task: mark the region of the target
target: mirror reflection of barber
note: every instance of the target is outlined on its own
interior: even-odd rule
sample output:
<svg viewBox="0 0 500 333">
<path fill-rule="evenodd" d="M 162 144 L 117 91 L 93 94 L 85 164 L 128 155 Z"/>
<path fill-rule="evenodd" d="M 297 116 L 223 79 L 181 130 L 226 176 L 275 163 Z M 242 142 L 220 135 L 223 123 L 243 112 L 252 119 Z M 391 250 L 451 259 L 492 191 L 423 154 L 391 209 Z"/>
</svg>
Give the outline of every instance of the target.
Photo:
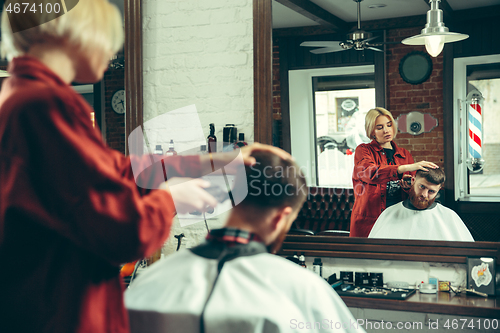
<svg viewBox="0 0 500 333">
<path fill-rule="evenodd" d="M 354 168 L 352 177 L 355 200 L 351 216 L 350 237 L 367 237 L 378 216 L 388 207 L 402 201 L 408 197 L 408 192 L 411 186 L 408 182 L 417 170 L 427 171 L 427 168 L 439 168 L 436 164 L 426 161 L 415 162 L 410 152 L 400 147 L 393 141 L 397 133 L 397 124 L 389 111 L 378 106 L 367 113 L 365 119 L 365 127 L 366 135 L 373 140 L 367 144 L 361 144 L 355 149 Z"/>
</svg>

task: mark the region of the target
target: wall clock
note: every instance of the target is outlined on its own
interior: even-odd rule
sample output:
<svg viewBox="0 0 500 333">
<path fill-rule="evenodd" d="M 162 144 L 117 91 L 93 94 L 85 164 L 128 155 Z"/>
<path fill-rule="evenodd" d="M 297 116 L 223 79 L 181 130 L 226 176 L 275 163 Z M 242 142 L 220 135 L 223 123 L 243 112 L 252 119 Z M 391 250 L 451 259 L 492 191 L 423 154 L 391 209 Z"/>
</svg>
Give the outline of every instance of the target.
<svg viewBox="0 0 500 333">
<path fill-rule="evenodd" d="M 119 114 L 124 114 L 125 112 L 125 92 L 122 88 L 114 93 L 113 93 L 111 101 L 111 106 L 113 110 L 114 111 Z"/>
<path fill-rule="evenodd" d="M 431 59 L 428 54 L 420 51 L 413 51 L 408 54 L 402 58 L 399 64 L 399 71 L 400 75 L 405 82 L 415 85 L 425 82 L 430 76 L 433 68 Z"/>
</svg>

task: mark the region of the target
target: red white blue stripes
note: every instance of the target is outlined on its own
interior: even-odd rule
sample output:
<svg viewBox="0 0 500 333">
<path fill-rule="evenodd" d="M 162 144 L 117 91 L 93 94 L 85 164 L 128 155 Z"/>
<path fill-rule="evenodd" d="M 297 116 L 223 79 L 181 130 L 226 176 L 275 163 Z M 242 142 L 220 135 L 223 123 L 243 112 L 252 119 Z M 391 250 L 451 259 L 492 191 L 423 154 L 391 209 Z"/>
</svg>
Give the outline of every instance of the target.
<svg viewBox="0 0 500 333">
<path fill-rule="evenodd" d="M 473 100 L 469 105 L 469 118 L 468 125 L 469 129 L 468 133 L 469 137 L 469 152 L 471 158 L 480 159 L 482 155 L 482 111 L 481 106 L 478 102 L 478 100 Z"/>
</svg>

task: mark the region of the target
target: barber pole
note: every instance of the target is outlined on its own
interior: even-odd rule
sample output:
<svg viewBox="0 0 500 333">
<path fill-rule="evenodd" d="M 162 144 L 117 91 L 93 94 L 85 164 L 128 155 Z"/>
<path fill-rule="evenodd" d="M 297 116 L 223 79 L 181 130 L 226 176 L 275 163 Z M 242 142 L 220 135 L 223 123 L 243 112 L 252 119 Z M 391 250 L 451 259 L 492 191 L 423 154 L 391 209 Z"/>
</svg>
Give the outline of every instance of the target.
<svg viewBox="0 0 500 333">
<path fill-rule="evenodd" d="M 471 171 L 476 172 L 480 171 L 483 167 L 484 161 L 482 158 L 482 107 L 481 103 L 483 99 L 481 93 L 476 90 L 467 95 L 468 111 L 468 166 Z"/>
</svg>

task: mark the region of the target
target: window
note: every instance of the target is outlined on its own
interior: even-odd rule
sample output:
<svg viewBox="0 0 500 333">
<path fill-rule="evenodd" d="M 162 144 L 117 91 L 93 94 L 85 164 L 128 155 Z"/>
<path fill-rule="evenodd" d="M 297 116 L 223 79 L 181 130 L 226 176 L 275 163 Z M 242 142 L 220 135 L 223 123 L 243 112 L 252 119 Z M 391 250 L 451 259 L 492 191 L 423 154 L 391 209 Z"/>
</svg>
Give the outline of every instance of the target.
<svg viewBox="0 0 500 333">
<path fill-rule="evenodd" d="M 352 188 L 352 173 L 354 165 L 354 151 L 360 143 L 371 141 L 365 136 L 364 119 L 367 111 L 376 106 L 375 87 L 375 77 L 373 64 L 363 66 L 350 66 L 331 68 L 300 70 L 289 70 L 290 133 L 292 154 L 303 171 L 310 186 L 345 188 Z"/>
<path fill-rule="evenodd" d="M 500 122 L 500 97 L 498 93 L 500 89 L 500 55 L 458 58 L 454 62 L 454 98 L 455 102 L 454 119 L 455 173 L 455 200 L 482 201 L 500 201 L 500 132 L 497 127 Z M 482 167 L 475 170 L 471 165 L 474 158 L 484 160 Z M 471 97 L 474 92 L 478 96 L 482 97 L 479 103 L 480 109 L 474 106 Z"/>
<path fill-rule="evenodd" d="M 315 135 L 316 165 L 316 182 L 320 187 L 352 188 L 352 174 L 354 166 L 354 151 L 359 144 L 371 142 L 365 133 L 365 117 L 367 112 L 376 105 L 375 100 L 374 74 L 317 77 L 313 77 Z"/>
</svg>

